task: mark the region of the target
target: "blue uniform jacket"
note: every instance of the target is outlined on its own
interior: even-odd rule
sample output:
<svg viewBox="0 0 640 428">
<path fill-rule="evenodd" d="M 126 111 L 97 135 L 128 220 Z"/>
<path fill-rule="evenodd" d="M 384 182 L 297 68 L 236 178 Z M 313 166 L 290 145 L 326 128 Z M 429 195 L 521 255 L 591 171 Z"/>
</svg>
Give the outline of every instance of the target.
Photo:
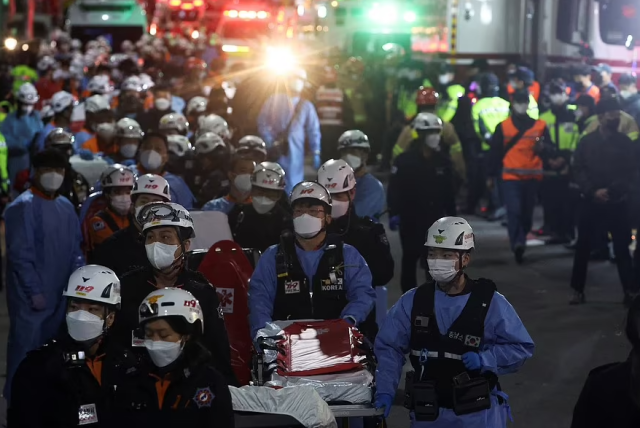
<svg viewBox="0 0 640 428">
<path fill-rule="evenodd" d="M 496 291 L 485 319 L 484 339 L 479 354 L 483 371 L 491 371 L 499 376 L 516 372 L 533 353 L 534 347 L 533 341 L 514 309 L 504 296 Z M 378 362 L 376 373 L 377 394 L 387 394 L 395 396 L 405 362 L 405 357 L 410 351 L 411 317 L 415 288 L 404 294 L 400 299 L 389 311 L 386 319 L 379 331 L 375 342 L 374 349 Z M 497 404 L 497 399 L 491 397 L 495 402 L 491 409 L 462 416 L 456 416 L 451 409 L 440 409 L 440 417 L 434 422 L 414 423 L 431 427 L 463 426 L 468 427 L 498 427 L 506 425 L 504 412 Z M 468 300 L 470 294 L 451 297 L 436 289 L 434 308 L 440 333 L 444 335 L 461 313 Z M 489 420 L 495 421 L 487 424 Z"/>
<path fill-rule="evenodd" d="M 235 206 L 235 202 L 230 200 L 226 197 L 222 197 L 220 198 L 214 199 L 208 202 L 202 207 L 202 211 L 219 211 L 228 214 Z"/>
<path fill-rule="evenodd" d="M 184 180 L 180 177 L 169 172 L 165 172 L 163 176 L 169 184 L 171 197 L 171 202 L 182 205 L 185 209 L 190 210 L 192 209 L 195 202 L 195 197 Z"/>
<path fill-rule="evenodd" d="M 353 202 L 355 207 L 356 214 L 361 217 L 369 217 L 377 222 L 380 215 L 385 211 L 386 205 L 386 198 L 384 189 L 382 183 L 371 174 L 368 173 L 363 176 L 356 179 L 356 194 Z"/>
<path fill-rule="evenodd" d="M 344 244 L 344 285 L 348 302 L 341 315 L 342 317 L 351 316 L 359 323 L 363 322 L 375 305 L 376 293 L 372 286 L 372 278 L 370 270 L 365 261 L 357 250 L 348 244 Z M 250 325 L 252 337 L 256 337 L 258 330 L 264 327 L 266 323 L 272 321 L 272 315 L 277 288 L 276 261 L 277 245 L 273 245 L 267 249 L 259 261 L 251 278 L 249 290 L 249 297 Z M 296 244 L 296 252 L 302 268 L 311 284 L 324 250 L 325 246 L 315 251 L 305 251 Z"/>
<path fill-rule="evenodd" d="M 75 139 L 74 144 L 74 148 L 75 152 L 76 152 L 82 148 L 82 147 L 86 142 L 94 137 L 94 134 L 91 133 L 84 129 L 73 135 Z"/>
<path fill-rule="evenodd" d="M 321 135 L 318 117 L 314 105 L 306 100 L 302 100 L 298 97 L 290 98 L 285 94 L 277 94 L 270 97 L 263 106 L 258 118 L 258 132 L 269 147 L 286 129 L 293 116 L 295 105 L 300 101 L 304 103 L 296 119 L 291 126 L 289 134 L 289 154 L 280 158 L 278 162 L 286 172 L 286 189 L 287 195 L 292 190 L 293 186 L 303 181 L 304 175 L 305 140 L 308 141 L 310 151 L 315 154 L 320 152 Z"/>
<path fill-rule="evenodd" d="M 36 134 L 44 128 L 39 113 L 35 112 L 28 115 L 17 116 L 17 112 L 11 112 L 5 119 L 0 127 L 0 131 L 5 138 L 9 153 L 8 168 L 9 178 L 12 183 L 15 182 L 15 177 L 19 172 L 30 168 L 29 148 Z"/>
</svg>

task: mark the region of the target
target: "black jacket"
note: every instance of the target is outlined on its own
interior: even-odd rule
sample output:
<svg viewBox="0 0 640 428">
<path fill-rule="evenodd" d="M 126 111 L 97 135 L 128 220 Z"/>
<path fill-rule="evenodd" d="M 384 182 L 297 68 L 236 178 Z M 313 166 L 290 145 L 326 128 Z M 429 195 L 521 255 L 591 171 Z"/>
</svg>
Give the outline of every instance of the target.
<svg viewBox="0 0 640 428">
<path fill-rule="evenodd" d="M 157 131 L 160 119 L 165 115 L 171 113 L 175 113 L 171 108 L 161 111 L 153 108 L 149 110 L 138 115 L 136 119 L 144 132 L 148 132 L 151 130 Z"/>
<path fill-rule="evenodd" d="M 623 133 L 616 132 L 606 138 L 599 131 L 588 134 L 581 139 L 575 152 L 573 165 L 574 175 L 574 180 L 582 193 L 589 200 L 593 199 L 595 191 L 605 188 L 609 190 L 610 203 L 619 202 L 627 196 L 636 178 L 638 169 L 638 149 L 636 143 Z"/>
<path fill-rule="evenodd" d="M 140 233 L 132 222 L 127 228 L 118 231 L 93 250 L 89 256 L 89 263 L 102 265 L 111 269 L 120 277 L 130 271 L 142 267 L 151 268 Z"/>
<path fill-rule="evenodd" d="M 236 385 L 237 381 L 231 366 L 230 347 L 226 329 L 215 287 L 211 285 L 203 275 L 197 272 L 186 269 L 179 274 L 174 286 L 185 290 L 193 294 L 200 304 L 204 318 L 204 335 L 202 341 L 205 347 L 211 352 L 213 366 L 223 374 L 231 385 Z M 139 306 L 147 295 L 156 290 L 154 272 L 152 268 L 141 268 L 129 272 L 121 277 L 121 309 L 112 328 L 114 339 L 123 346 L 132 346 L 132 333 L 138 329 Z"/>
<path fill-rule="evenodd" d="M 67 336 L 58 341 L 52 341 L 37 350 L 30 352 L 20 365 L 13 379 L 12 398 L 8 415 L 8 426 L 14 428 L 69 427 L 79 426 L 79 413 L 86 409 L 88 415 L 95 411 L 93 417 L 98 421 L 88 426 L 97 427 L 113 426 L 111 422 L 117 388 L 137 372 L 138 363 L 136 357 L 131 352 L 119 347 L 107 338 L 104 339 L 95 359 L 89 363 L 83 359 L 73 361 L 73 356 L 78 357 L 83 348 Z M 88 364 L 92 365 L 100 380 L 93 374 Z"/>
<path fill-rule="evenodd" d="M 382 286 L 388 284 L 394 274 L 394 262 L 385 230 L 382 224 L 373 222 L 369 217 L 359 217 L 355 214 L 354 210 L 350 209 L 347 215 L 333 220 L 329 227 L 329 233 L 340 236 L 344 242 L 356 248 L 366 261 L 371 271 L 372 277 L 372 284 L 375 286 Z"/>
<path fill-rule="evenodd" d="M 285 198 L 281 198 L 270 212 L 263 214 L 258 214 L 252 204 L 236 204 L 227 217 L 235 241 L 242 247 L 256 249 L 263 252 L 269 247 L 280 242 L 280 236 L 283 230 L 292 230 L 293 226 L 292 221 L 292 217 L 288 203 Z"/>
<path fill-rule="evenodd" d="M 623 110 L 634 118 L 635 122 L 640 126 L 640 93 L 636 93 L 628 98 L 622 100 L 623 106 Z"/>
</svg>

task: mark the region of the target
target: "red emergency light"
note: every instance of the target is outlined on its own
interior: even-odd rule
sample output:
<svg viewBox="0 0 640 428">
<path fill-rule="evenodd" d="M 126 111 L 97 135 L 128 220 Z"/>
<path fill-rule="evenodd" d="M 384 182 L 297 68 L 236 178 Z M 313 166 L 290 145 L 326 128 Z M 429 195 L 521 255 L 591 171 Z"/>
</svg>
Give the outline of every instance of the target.
<svg viewBox="0 0 640 428">
<path fill-rule="evenodd" d="M 630 19 L 630 18 L 634 18 L 636 15 L 636 9 L 634 6 L 630 5 L 624 5 L 622 8 L 622 13 L 624 17 Z"/>
<path fill-rule="evenodd" d="M 265 11 L 236 10 L 226 10 L 222 13 L 228 18 L 251 19 L 268 19 L 269 13 Z"/>
</svg>

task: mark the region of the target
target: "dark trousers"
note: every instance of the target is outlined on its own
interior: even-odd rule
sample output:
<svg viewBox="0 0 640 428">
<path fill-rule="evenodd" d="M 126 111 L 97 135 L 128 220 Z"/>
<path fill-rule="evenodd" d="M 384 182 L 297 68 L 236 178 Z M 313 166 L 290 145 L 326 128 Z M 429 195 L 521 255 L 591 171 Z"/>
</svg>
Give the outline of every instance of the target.
<svg viewBox="0 0 640 428">
<path fill-rule="evenodd" d="M 583 292 L 585 286 L 590 252 L 592 247 L 591 242 L 594 237 L 593 231 L 605 229 L 611 233 L 618 272 L 625 293 L 633 293 L 636 288 L 634 281 L 631 255 L 628 248 L 631 240 L 631 230 L 627 203 L 599 204 L 592 202 L 583 201 L 581 205 L 581 213 L 578 228 L 578 238 L 574 260 L 571 282 L 571 286 L 575 291 Z"/>
<path fill-rule="evenodd" d="M 526 238 L 532 226 L 533 214 L 539 183 L 537 180 L 502 180 L 502 193 L 507 212 L 508 231 L 512 251 L 517 248 L 526 246 Z"/>
<path fill-rule="evenodd" d="M 401 223 L 399 232 L 402 249 L 401 278 L 401 288 L 404 293 L 417 286 L 417 263 L 424 254 L 424 245 L 428 228 L 437 218 L 432 220 L 426 217 L 424 222 L 407 222 L 401 216 Z"/>
<path fill-rule="evenodd" d="M 541 184 L 541 196 L 544 212 L 544 221 L 545 226 L 552 235 L 562 238 L 572 239 L 574 234 L 575 200 L 573 200 L 573 194 L 569 187 L 569 176 L 546 177 Z"/>
</svg>

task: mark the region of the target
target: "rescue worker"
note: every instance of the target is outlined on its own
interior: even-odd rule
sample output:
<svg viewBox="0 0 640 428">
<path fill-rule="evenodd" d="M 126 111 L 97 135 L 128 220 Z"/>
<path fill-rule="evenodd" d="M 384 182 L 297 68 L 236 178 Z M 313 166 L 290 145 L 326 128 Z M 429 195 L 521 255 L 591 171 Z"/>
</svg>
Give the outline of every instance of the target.
<svg viewBox="0 0 640 428">
<path fill-rule="evenodd" d="M 202 59 L 195 57 L 189 57 L 185 63 L 183 72 L 181 74 L 181 84 L 178 89 L 178 95 L 185 101 L 190 100 L 195 97 L 201 97 L 205 95 L 203 78 L 205 77 L 207 70 L 207 64 Z"/>
<path fill-rule="evenodd" d="M 195 171 L 190 180 L 190 188 L 194 189 L 196 194 L 199 207 L 212 200 L 223 196 L 229 193 L 229 188 L 230 182 L 228 176 L 228 169 L 230 161 L 229 149 L 223 140 L 216 134 L 212 132 L 205 132 L 196 139 L 196 143 L 194 149 L 196 165 Z"/>
<path fill-rule="evenodd" d="M 574 291 L 570 304 L 580 304 L 585 302 L 584 288 L 586 281 L 589 256 L 595 231 L 605 229 L 611 234 L 618 272 L 625 295 L 624 302 L 629 305 L 637 290 L 637 285 L 634 281 L 632 263 L 628 248 L 631 240 L 631 229 L 628 213 L 628 200 L 637 172 L 637 147 L 628 136 L 620 132 L 620 105 L 617 99 L 609 98 L 601 101 L 596 108 L 599 124 L 598 131 L 587 134 L 580 140 L 573 159 L 574 179 L 583 196 L 578 227 L 578 238 L 574 260 L 571 285 Z M 637 250 L 633 258 L 640 261 L 640 256 Z"/>
<path fill-rule="evenodd" d="M 94 119 L 93 128 L 95 132 L 95 136 L 84 143 L 81 147 L 82 150 L 90 152 L 95 155 L 96 154 L 101 153 L 107 156 L 110 156 L 117 153 L 119 149 L 115 143 L 116 124 L 114 112 L 110 110 L 101 110 Z"/>
<path fill-rule="evenodd" d="M 451 121 L 457 112 L 458 108 L 458 102 L 459 98 L 465 95 L 465 88 L 461 85 L 454 82 L 455 75 L 453 67 L 447 63 L 441 63 L 438 78 L 438 93 L 442 95 L 440 96 L 438 102 L 436 114 L 446 123 Z M 418 110 L 420 106 L 418 102 Z"/>
<path fill-rule="evenodd" d="M 324 82 L 316 91 L 314 104 L 318 115 L 322 140 L 321 144 L 322 158 L 324 161 L 338 157 L 335 148 L 334 142 L 348 129 L 354 125 L 353 111 L 352 111 L 349 100 L 345 95 L 344 91 L 337 86 L 338 75 L 335 67 L 325 67 Z"/>
<path fill-rule="evenodd" d="M 41 98 L 37 105 L 37 109 L 41 110 L 43 101 L 47 101 L 51 99 L 54 94 L 62 90 L 62 85 L 60 81 L 53 79 L 53 73 L 56 66 L 56 61 L 50 56 L 43 56 L 38 62 L 37 66 L 40 76 L 35 84 L 36 89 Z"/>
<path fill-rule="evenodd" d="M 367 135 L 359 130 L 348 130 L 342 134 L 338 140 L 338 153 L 341 159 L 345 161 L 355 172 L 355 176 L 358 186 L 358 190 L 353 200 L 353 207 L 357 215 L 361 217 L 367 217 L 378 223 L 380 216 L 386 211 L 386 201 L 383 184 L 373 175 L 369 173 L 367 166 L 370 150 L 370 143 Z"/>
<path fill-rule="evenodd" d="M 640 126 L 640 95 L 637 88 L 637 76 L 630 74 L 624 74 L 619 79 L 618 83 L 620 87 L 620 95 L 623 111 L 632 116 L 638 125 Z"/>
<path fill-rule="evenodd" d="M 620 126 L 618 131 L 628 136 L 631 140 L 635 141 L 639 139 L 640 133 L 639 125 L 636 122 L 633 116 L 621 110 L 620 113 Z M 585 121 L 585 128 L 582 134 L 582 138 L 587 134 L 592 133 L 597 131 L 600 125 L 596 112 L 597 108 L 594 110 L 594 114 Z M 618 96 L 613 96 L 605 97 L 606 91 L 602 93 L 601 100 L 608 98 L 612 98 L 618 101 Z"/>
<path fill-rule="evenodd" d="M 227 122 L 224 118 L 218 115 L 214 114 L 210 114 L 208 115 L 200 117 L 197 128 L 194 134 L 196 138 L 206 132 L 213 132 L 222 138 L 226 144 L 230 144 L 231 136 L 232 136 L 231 131 Z"/>
<path fill-rule="evenodd" d="M 193 150 L 192 146 L 188 138 L 184 135 L 175 134 L 167 136 L 169 156 L 169 159 L 167 163 L 167 169 L 184 179 L 187 172 L 194 168 L 192 165 L 194 161 Z"/>
<path fill-rule="evenodd" d="M 170 183 L 171 197 L 172 201 L 186 207 L 191 208 L 195 202 L 195 198 L 185 182 L 181 177 L 165 170 L 168 159 L 168 141 L 166 136 L 155 132 L 151 132 L 144 135 L 143 139 L 138 151 L 139 165 L 136 167 L 140 174 L 146 174 L 148 173 L 161 175 Z"/>
<path fill-rule="evenodd" d="M 134 173 L 131 169 L 119 164 L 114 164 L 102 175 L 101 180 L 102 192 L 107 201 L 107 207 L 103 210 L 99 211 L 94 217 L 89 220 L 90 224 L 89 233 L 89 243 L 88 247 L 92 251 L 116 232 L 129 226 L 130 221 L 131 195 L 135 179 Z"/>
<path fill-rule="evenodd" d="M 328 234 L 327 229 L 331 222 L 331 197 L 328 191 L 318 183 L 302 182 L 294 187 L 290 197 L 293 216 L 293 233 L 284 233 L 279 244 L 270 247 L 261 257 L 251 278 L 249 292 L 250 329 L 252 338 L 269 322 L 277 320 L 316 319 L 344 319 L 354 326 L 364 322 L 374 307 L 376 295 L 372 285 L 371 273 L 365 261 L 355 248 Z M 335 268 L 343 265 L 343 269 Z"/>
<path fill-rule="evenodd" d="M 601 90 L 606 88 L 612 91 L 617 94 L 618 93 L 618 89 L 615 85 L 612 80 L 613 71 L 610 65 L 605 63 L 600 63 L 596 68 L 595 66 L 595 71 L 599 74 L 601 81 L 600 88 Z"/>
<path fill-rule="evenodd" d="M 285 172 L 277 163 L 269 162 L 264 162 L 257 165 L 251 175 L 251 204 L 235 204 L 228 213 L 228 222 L 235 242 L 243 248 L 250 248 L 258 250 L 262 253 L 270 246 L 278 244 L 283 230 L 292 230 L 292 218 L 288 201 L 284 191 L 285 185 Z"/>
<path fill-rule="evenodd" d="M 595 110 L 596 104 L 594 99 L 591 96 L 585 95 L 576 100 L 576 109 L 575 114 L 577 122 L 581 135 L 583 136 L 587 127 L 593 120 L 597 121 L 597 117 L 595 114 Z"/>
<path fill-rule="evenodd" d="M 7 305 L 9 313 L 10 327 L 7 348 L 7 379 L 3 396 L 10 402 L 13 375 L 26 354 L 54 337 L 63 319 L 65 307 L 61 304 L 62 293 L 72 272 L 85 263 L 81 251 L 81 233 L 77 215 L 73 206 L 66 198 L 60 197 L 57 193 L 63 181 L 67 164 L 63 154 L 54 149 L 48 149 L 34 155 L 32 162 L 34 174 L 31 188 L 23 193 L 7 207 L 4 214 L 6 231 L 7 261 Z"/>
<path fill-rule="evenodd" d="M 214 199 L 206 203 L 202 208 L 203 211 L 218 211 L 229 214 L 236 205 L 247 205 L 251 204 L 251 196 L 252 184 L 251 177 L 256 167 L 255 162 L 242 156 L 234 155 L 231 159 L 228 175 L 229 183 L 229 193 L 225 196 Z"/>
<path fill-rule="evenodd" d="M 186 111 L 186 116 L 187 120 L 191 127 L 196 127 L 198 123 L 199 118 L 205 115 L 207 111 L 208 99 L 202 96 L 197 96 L 190 99 L 187 104 Z M 192 131 L 196 131 L 193 128 Z"/>
<path fill-rule="evenodd" d="M 144 346 L 147 352 L 149 363 L 143 375 L 133 378 L 134 382 L 129 382 L 118 389 L 117 408 L 123 411 L 125 424 L 163 426 L 181 426 L 185 424 L 194 428 L 217 426 L 233 428 L 235 422 L 231 396 L 226 379 L 216 366 L 211 364 L 210 354 L 203 345 L 212 326 L 209 317 L 217 317 L 215 311 L 210 311 L 197 299 L 197 295 L 181 288 L 163 288 L 152 292 L 141 300 L 137 316 L 140 328 L 144 331 Z"/>
<path fill-rule="evenodd" d="M 90 262 L 106 266 L 120 276 L 134 269 L 151 266 L 147 257 L 143 243 L 140 238 L 142 226 L 137 221 L 135 216 L 136 210 L 151 202 L 171 202 L 169 183 L 161 176 L 152 174 L 145 174 L 136 178 L 131 194 L 130 218 L 128 227 L 116 232 L 108 238 L 89 255 Z"/>
<path fill-rule="evenodd" d="M 39 98 L 38 94 L 35 88 L 32 84 L 27 82 L 21 85 L 16 95 L 17 103 L 17 107 L 15 111 L 8 114 L 0 126 L 0 132 L 4 136 L 7 143 L 9 158 L 8 163 L 9 179 L 11 183 L 15 182 L 17 174 L 25 170 L 28 170 L 30 165 L 29 158 L 29 152 L 30 146 L 35 136 L 42 130 L 43 126 L 42 122 L 38 113 L 34 111 L 34 105 L 38 102 Z M 12 189 L 12 197 L 17 197 L 18 193 Z"/>
<path fill-rule="evenodd" d="M 136 332 L 137 324 L 138 307 L 150 292 L 167 287 L 178 287 L 193 294 L 196 299 L 201 302 L 205 312 L 205 318 L 203 344 L 212 354 L 212 363 L 226 377 L 229 384 L 236 384 L 230 361 L 230 348 L 218 297 L 216 290 L 201 273 L 187 269 L 185 255 L 190 248 L 191 239 L 195 237 L 193 222 L 188 211 L 178 204 L 165 202 L 153 202 L 142 207 L 136 217 L 138 223 L 142 225 L 142 233 L 146 253 L 151 266 L 131 271 L 122 276 L 122 306 L 121 313 L 114 326 L 114 339 L 124 346 L 138 346 L 142 344 Z"/>
<path fill-rule="evenodd" d="M 511 105 L 512 113 L 510 117 L 499 125 L 492 137 L 489 164 L 488 187 L 500 186 L 507 213 L 507 220 L 510 244 L 517 263 L 522 263 L 526 245 L 526 237 L 531 229 L 536 198 L 543 175 L 543 158 L 547 159 L 547 151 L 546 144 L 551 141 L 548 129 L 544 121 L 531 118 L 527 113 L 529 105 L 530 95 L 526 89 L 515 93 Z"/>
<path fill-rule="evenodd" d="M 55 128 L 48 135 L 44 143 L 44 149 L 51 148 L 57 150 L 63 155 L 66 162 L 64 178 L 63 182 L 58 191 L 58 194 L 67 198 L 77 210 L 85 201 L 89 195 L 91 187 L 84 177 L 73 169 L 69 161 L 74 152 L 74 138 L 72 134 L 61 128 Z"/>
<path fill-rule="evenodd" d="M 76 149 L 81 149 L 87 142 L 95 137 L 95 129 L 98 124 L 105 121 L 104 116 L 108 117 L 111 116 L 109 103 L 104 95 L 94 95 L 84 100 L 83 104 L 85 113 L 85 122 L 83 128 L 74 135 L 76 140 L 75 143 Z"/>
<path fill-rule="evenodd" d="M 69 131 L 71 123 L 71 115 L 75 106 L 78 104 L 70 93 L 63 91 L 61 91 L 54 94 L 50 104 L 54 112 L 54 119 L 42 129 L 38 134 L 33 145 L 32 144 L 31 150 L 36 152 L 44 149 L 45 145 L 45 140 L 51 132 L 56 128 L 62 128 L 67 131 Z"/>
<path fill-rule="evenodd" d="M 577 86 L 575 94 L 571 94 L 578 100 L 581 96 L 588 95 L 592 97 L 597 104 L 600 99 L 600 89 L 592 83 L 591 75 L 592 67 L 586 64 L 577 65 L 574 71 L 574 80 Z"/>
<path fill-rule="evenodd" d="M 320 156 L 320 127 L 317 114 L 312 103 L 299 97 L 306 82 L 306 71 L 299 69 L 288 79 L 286 92 L 273 95 L 265 102 L 258 118 L 258 126 L 259 134 L 274 153 L 271 159 L 278 162 L 284 169 L 288 178 L 286 185 L 287 192 L 291 191 L 293 185 L 304 180 L 305 140 L 313 156 L 313 162 L 315 170 L 321 165 Z"/>
<path fill-rule="evenodd" d="M 142 139 L 144 135 L 140 126 L 135 120 L 128 118 L 121 118 L 116 124 L 116 130 L 115 143 L 118 147 L 118 153 L 113 154 L 111 158 L 115 161 L 129 167 L 135 167 L 135 159 Z"/>
<path fill-rule="evenodd" d="M 66 333 L 50 341 L 27 355 L 20 365 L 13 379 L 11 407 L 8 412 L 8 426 L 29 428 L 46 427 L 72 427 L 90 424 L 94 426 L 108 426 L 114 409 L 113 393 L 124 379 L 137 373 L 137 362 L 134 355 L 111 341 L 109 334 L 120 305 L 120 281 L 113 272 L 103 266 L 89 265 L 80 268 L 73 272 L 63 293 L 66 298 Z M 37 385 L 42 398 L 38 412 L 33 409 L 33 385 Z"/>
<path fill-rule="evenodd" d="M 413 127 L 418 136 L 412 143 L 409 148 L 395 159 L 387 191 L 387 197 L 389 212 L 389 228 L 394 231 L 399 229 L 402 251 L 402 261 L 401 286 L 404 293 L 417 285 L 416 264 L 420 258 L 423 245 L 423 238 L 430 223 L 445 215 L 455 215 L 456 211 L 453 168 L 450 158 L 443 153 L 440 144 L 443 126 L 442 121 L 432 113 L 419 113 L 414 120 Z M 424 183 L 431 183 L 426 187 Z"/>
<path fill-rule="evenodd" d="M 259 137 L 251 135 L 248 135 L 241 138 L 238 142 L 236 149 L 235 154 L 251 160 L 257 164 L 266 161 L 267 155 L 266 143 Z"/>
<path fill-rule="evenodd" d="M 411 427 L 454 427 L 505 428 L 510 414 L 507 397 L 499 386 L 499 376 L 516 372 L 533 353 L 534 343 L 515 310 L 502 294 L 498 293 L 494 282 L 487 279 L 472 280 L 465 272 L 471 261 L 475 243 L 473 230 L 465 219 L 458 217 L 445 217 L 436 221 L 429 229 L 425 243 L 426 261 L 433 280 L 404 294 L 390 310 L 376 338 L 374 349 L 377 360 L 375 407 L 384 409 L 384 416 L 388 417 L 401 376 L 407 353 L 414 371 L 407 372 L 407 387 L 405 405 L 410 408 Z"/>
<path fill-rule="evenodd" d="M 130 76 L 123 81 L 120 87 L 120 92 L 117 99 L 117 103 L 112 104 L 112 108 L 115 109 L 116 118 L 119 119 L 126 117 L 136 120 L 142 115 L 144 106 L 143 104 L 144 100 L 140 97 L 143 89 L 142 82 L 138 76 Z"/>
<path fill-rule="evenodd" d="M 570 104 L 566 86 L 562 83 L 553 82 L 549 87 L 549 99 L 552 107 L 540 115 L 540 120 L 544 121 L 549 132 L 550 141 L 547 143 L 553 146 L 552 150 L 555 154 L 547 159 L 544 166 L 545 173 L 541 186 L 541 193 L 544 212 L 544 225 L 552 237 L 546 244 L 567 244 L 573 239 L 574 231 L 575 203 L 570 186 L 570 164 L 580 136 L 579 129 L 575 117 L 576 106 Z"/>
<path fill-rule="evenodd" d="M 161 118 L 170 113 L 176 113 L 172 108 L 172 97 L 171 88 L 168 84 L 160 83 L 153 88 L 154 106 L 146 112 L 141 114 L 136 120 L 139 122 L 143 131 L 147 132 L 150 130 L 157 130 Z"/>
<path fill-rule="evenodd" d="M 172 135 L 180 135 L 185 136 L 188 134 L 189 124 L 185 116 L 181 114 L 177 113 L 170 113 L 163 116 L 158 123 L 157 130 L 161 133 L 167 136 Z"/>
<path fill-rule="evenodd" d="M 514 74 L 510 78 L 510 85 L 513 89 L 513 93 L 509 93 L 513 97 L 517 91 L 525 91 L 529 93 L 529 101 L 527 113 L 532 119 L 539 119 L 539 112 L 537 100 L 539 97 L 539 83 L 537 86 L 537 97 L 532 91 L 532 87 L 535 81 L 533 72 L 529 69 L 525 67 L 518 67 Z"/>
</svg>

